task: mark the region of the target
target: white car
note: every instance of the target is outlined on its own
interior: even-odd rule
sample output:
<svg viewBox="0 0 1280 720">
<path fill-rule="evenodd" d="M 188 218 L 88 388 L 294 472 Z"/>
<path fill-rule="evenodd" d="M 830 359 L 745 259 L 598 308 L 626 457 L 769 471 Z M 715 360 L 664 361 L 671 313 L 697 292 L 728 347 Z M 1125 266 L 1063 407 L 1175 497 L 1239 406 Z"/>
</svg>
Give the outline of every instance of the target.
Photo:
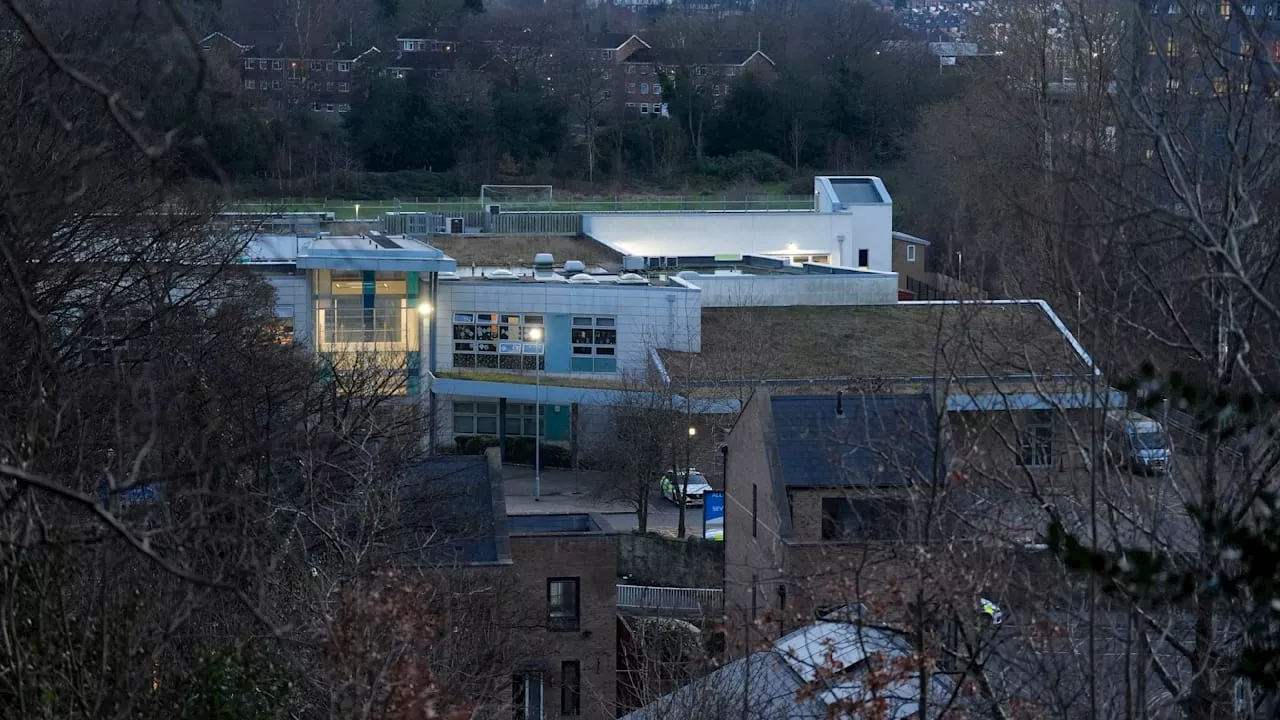
<svg viewBox="0 0 1280 720">
<path fill-rule="evenodd" d="M 704 494 L 712 489 L 704 476 L 694 468 L 689 468 L 688 473 L 688 493 L 684 503 L 686 507 L 698 507 L 703 505 Z M 684 473 L 677 470 L 669 470 L 662 478 L 660 482 L 663 497 L 673 503 L 679 504 L 678 499 L 682 493 L 685 481 Z"/>
</svg>

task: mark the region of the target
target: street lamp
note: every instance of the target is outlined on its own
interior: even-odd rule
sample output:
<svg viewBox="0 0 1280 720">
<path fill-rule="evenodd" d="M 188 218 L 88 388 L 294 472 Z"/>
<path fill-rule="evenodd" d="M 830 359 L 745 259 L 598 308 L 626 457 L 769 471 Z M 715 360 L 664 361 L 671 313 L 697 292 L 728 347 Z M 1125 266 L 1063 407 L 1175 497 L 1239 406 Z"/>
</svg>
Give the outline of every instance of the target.
<svg viewBox="0 0 1280 720">
<path fill-rule="evenodd" d="M 541 425 L 540 388 L 541 363 L 535 355 L 535 479 L 535 501 L 540 501 L 540 475 L 541 469 L 540 465 Z M 536 343 L 540 343 L 543 337 L 543 330 L 538 327 L 531 327 L 527 333 L 528 339 Z M 524 349 L 522 344 L 522 354 Z"/>
<path fill-rule="evenodd" d="M 690 476 L 691 478 L 691 451 L 693 439 L 696 434 L 696 428 L 691 425 L 688 429 L 688 438 L 686 444 L 686 461 L 683 470 L 683 484 L 679 498 L 679 514 L 677 534 L 679 538 L 685 538 L 685 511 L 688 495 Z"/>
</svg>

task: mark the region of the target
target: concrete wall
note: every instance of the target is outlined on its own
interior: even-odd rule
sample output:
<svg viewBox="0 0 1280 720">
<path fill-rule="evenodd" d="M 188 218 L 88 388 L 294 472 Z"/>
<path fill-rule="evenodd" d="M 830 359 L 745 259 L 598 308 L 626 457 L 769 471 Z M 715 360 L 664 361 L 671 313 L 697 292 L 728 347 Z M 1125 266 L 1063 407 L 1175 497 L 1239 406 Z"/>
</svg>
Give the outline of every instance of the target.
<svg viewBox="0 0 1280 720">
<path fill-rule="evenodd" d="M 618 573 L 628 577 L 630 584 L 673 587 L 719 588 L 723 586 L 725 565 L 724 543 L 676 540 L 672 538 L 626 534 L 618 536 Z M 698 528 L 699 519 L 690 519 L 691 527 Z"/>
<path fill-rule="evenodd" d="M 547 376 L 579 374 L 584 377 L 601 377 L 601 373 L 558 372 L 552 369 L 552 359 L 556 351 L 570 346 L 571 319 L 573 315 L 615 316 L 617 323 L 617 373 L 640 371 L 647 366 L 650 346 L 693 352 L 700 351 L 701 291 L 682 287 L 656 288 L 651 286 L 587 285 L 506 281 L 454 281 L 440 283 L 434 318 L 437 328 L 437 369 L 453 369 L 452 318 L 458 312 L 537 313 L 546 315 Z"/>
<path fill-rule="evenodd" d="M 283 315 L 286 307 L 292 312 L 294 319 L 294 334 L 297 341 L 310 344 L 313 340 L 313 322 L 314 310 L 312 298 L 312 292 L 306 271 L 300 271 L 289 273 L 264 273 L 265 278 L 275 290 L 277 315 Z"/>
<path fill-rule="evenodd" d="M 648 257 L 690 255 L 787 253 L 792 254 L 829 254 L 842 266 L 855 267 L 860 247 L 869 250 L 869 269 L 887 272 L 892 271 L 892 205 L 854 206 L 841 213 L 820 213 L 808 211 L 712 212 L 688 213 L 629 213 L 583 214 L 583 232 L 625 253 Z"/>
<path fill-rule="evenodd" d="M 725 307 L 823 305 L 878 305 L 897 303 L 898 278 L 892 273 L 881 274 L 833 275 L 703 275 L 683 278 L 702 292 L 702 307 Z"/>
<path fill-rule="evenodd" d="M 516 588 L 511 597 L 505 598 L 507 610 L 514 622 L 534 621 L 523 630 L 545 669 L 544 698 L 545 717 L 554 720 L 561 717 L 560 670 L 562 661 L 578 661 L 581 666 L 582 688 L 582 718 L 600 720 L 613 719 L 616 694 L 616 653 L 617 549 L 616 536 L 600 534 L 581 535 L 511 535 L 510 542 Z M 544 628 L 547 615 L 546 581 L 555 577 L 579 577 L 580 622 L 578 630 L 555 631 Z"/>
</svg>

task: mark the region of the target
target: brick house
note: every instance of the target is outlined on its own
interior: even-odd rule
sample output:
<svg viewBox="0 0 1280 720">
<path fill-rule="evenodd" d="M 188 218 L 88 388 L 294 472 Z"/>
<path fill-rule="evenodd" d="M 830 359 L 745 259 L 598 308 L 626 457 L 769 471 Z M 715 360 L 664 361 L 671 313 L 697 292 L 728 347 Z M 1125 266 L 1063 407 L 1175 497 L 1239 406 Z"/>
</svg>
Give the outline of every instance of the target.
<svg viewBox="0 0 1280 720">
<path fill-rule="evenodd" d="M 630 53 L 622 63 L 622 71 L 617 85 L 618 95 L 623 99 L 625 110 L 643 115 L 666 115 L 665 104 L 661 97 L 663 76 L 684 67 L 688 69 L 695 83 L 706 92 L 714 104 L 719 104 L 727 97 L 735 78 L 745 73 L 751 73 L 767 80 L 774 76 L 775 64 L 761 49 L 743 50 L 705 50 L 690 48 L 658 48 L 644 47 Z"/>
<path fill-rule="evenodd" d="M 458 29 L 454 27 L 415 27 L 398 32 L 395 38 L 395 47 L 397 51 L 402 53 L 419 52 L 456 52 L 459 48 Z"/>
<path fill-rule="evenodd" d="M 359 48 L 339 44 L 323 50 L 302 50 L 283 33 L 245 33 L 235 38 L 218 31 L 204 37 L 200 44 L 207 52 L 238 70 L 240 90 L 259 111 L 276 116 L 299 110 L 330 114 L 349 112 L 364 77 L 364 65 L 381 54 L 377 47 Z"/>
<path fill-rule="evenodd" d="M 538 607 L 536 626 L 527 630 L 529 641 L 545 648 L 542 657 L 516 672 L 511 689 L 518 718 L 596 718 L 602 720 L 615 717 L 616 675 L 617 541 L 603 517 L 576 513 L 572 515 L 511 515 L 507 520 L 516 592 L 511 599 L 515 611 Z"/>
<path fill-rule="evenodd" d="M 839 606 L 869 599 L 897 569 L 893 550 L 911 536 L 912 491 L 936 482 L 944 464 L 934 461 L 935 411 L 929 395 L 868 394 L 864 395 L 773 396 L 763 387 L 753 394 L 727 439 L 725 585 L 726 612 L 738 627 L 758 626 L 771 635 L 781 635 Z"/>
</svg>

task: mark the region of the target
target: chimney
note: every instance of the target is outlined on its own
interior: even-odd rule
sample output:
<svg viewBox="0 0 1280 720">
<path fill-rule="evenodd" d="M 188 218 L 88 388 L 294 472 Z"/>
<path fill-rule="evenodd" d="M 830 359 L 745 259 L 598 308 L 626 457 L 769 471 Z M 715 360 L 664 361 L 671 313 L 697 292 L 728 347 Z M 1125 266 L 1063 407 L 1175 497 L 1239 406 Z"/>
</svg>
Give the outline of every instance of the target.
<svg viewBox="0 0 1280 720">
<path fill-rule="evenodd" d="M 844 417 L 843 400 L 843 391 L 837 391 L 836 402 L 836 417 Z"/>
<path fill-rule="evenodd" d="M 762 33 L 758 32 L 757 38 L 757 42 L 756 51 L 762 51 Z"/>
</svg>

